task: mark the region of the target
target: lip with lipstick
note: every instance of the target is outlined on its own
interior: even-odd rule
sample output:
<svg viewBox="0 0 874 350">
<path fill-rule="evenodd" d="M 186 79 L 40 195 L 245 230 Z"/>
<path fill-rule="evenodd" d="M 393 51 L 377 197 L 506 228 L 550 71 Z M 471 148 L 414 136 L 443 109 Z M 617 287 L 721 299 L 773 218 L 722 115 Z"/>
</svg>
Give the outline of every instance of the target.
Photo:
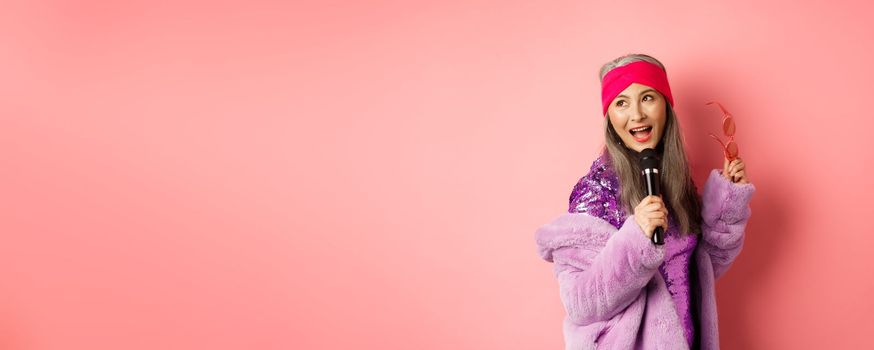
<svg viewBox="0 0 874 350">
<path fill-rule="evenodd" d="M 652 126 L 641 126 L 643 127 L 638 127 L 630 129 L 630 132 L 635 140 L 640 143 L 643 143 L 649 141 L 652 135 Z"/>
</svg>

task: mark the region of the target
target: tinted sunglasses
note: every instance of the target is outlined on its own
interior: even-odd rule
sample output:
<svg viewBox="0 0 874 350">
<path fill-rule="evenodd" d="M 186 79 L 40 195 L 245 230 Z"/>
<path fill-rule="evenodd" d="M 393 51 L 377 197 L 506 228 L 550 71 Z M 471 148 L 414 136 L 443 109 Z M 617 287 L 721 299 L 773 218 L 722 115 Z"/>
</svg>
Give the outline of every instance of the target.
<svg viewBox="0 0 874 350">
<path fill-rule="evenodd" d="M 706 105 L 716 104 L 721 110 L 723 114 L 722 125 L 722 130 L 728 141 L 725 143 L 718 137 L 712 133 L 708 133 L 712 138 L 719 142 L 724 151 L 724 155 L 730 162 L 738 158 L 738 147 L 734 140 L 734 136 L 736 131 L 736 128 L 733 116 L 717 101 L 707 102 Z"/>
</svg>

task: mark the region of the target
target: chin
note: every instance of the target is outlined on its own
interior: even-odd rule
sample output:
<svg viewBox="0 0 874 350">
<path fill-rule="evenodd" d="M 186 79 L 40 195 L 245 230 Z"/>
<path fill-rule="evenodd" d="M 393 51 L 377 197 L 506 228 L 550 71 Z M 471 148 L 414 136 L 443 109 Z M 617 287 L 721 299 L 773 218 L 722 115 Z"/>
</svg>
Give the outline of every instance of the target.
<svg viewBox="0 0 874 350">
<path fill-rule="evenodd" d="M 640 152 L 648 148 L 656 149 L 659 145 L 658 143 L 652 144 L 653 143 L 642 144 L 636 142 L 636 141 L 632 141 L 634 142 L 634 147 L 630 147 L 637 152 Z"/>
</svg>

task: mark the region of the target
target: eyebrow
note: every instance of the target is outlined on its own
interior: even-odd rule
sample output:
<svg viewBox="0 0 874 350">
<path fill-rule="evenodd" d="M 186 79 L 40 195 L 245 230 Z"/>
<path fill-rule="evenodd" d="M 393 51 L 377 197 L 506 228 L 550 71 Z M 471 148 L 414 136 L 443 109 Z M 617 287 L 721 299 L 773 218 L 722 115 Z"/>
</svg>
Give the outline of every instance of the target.
<svg viewBox="0 0 874 350">
<path fill-rule="evenodd" d="M 650 88 L 650 89 L 645 90 L 642 92 L 640 93 L 643 94 L 649 92 L 655 92 L 655 90 Z M 616 97 L 622 97 L 629 98 L 628 96 L 624 95 L 619 95 Z"/>
</svg>

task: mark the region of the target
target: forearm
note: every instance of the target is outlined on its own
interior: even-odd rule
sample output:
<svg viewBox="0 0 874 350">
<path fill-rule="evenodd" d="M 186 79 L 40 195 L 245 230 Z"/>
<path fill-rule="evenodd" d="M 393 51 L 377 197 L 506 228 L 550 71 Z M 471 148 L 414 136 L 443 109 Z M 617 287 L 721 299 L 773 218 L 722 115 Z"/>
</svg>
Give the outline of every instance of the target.
<svg viewBox="0 0 874 350">
<path fill-rule="evenodd" d="M 715 277 L 719 278 L 728 268 L 740 253 L 744 241 L 746 225 L 751 214 L 749 203 L 752 195 L 755 191 L 754 185 L 750 183 L 742 184 L 731 182 L 714 169 L 707 180 L 702 197 L 702 222 L 703 248 L 711 255 Z"/>
</svg>

